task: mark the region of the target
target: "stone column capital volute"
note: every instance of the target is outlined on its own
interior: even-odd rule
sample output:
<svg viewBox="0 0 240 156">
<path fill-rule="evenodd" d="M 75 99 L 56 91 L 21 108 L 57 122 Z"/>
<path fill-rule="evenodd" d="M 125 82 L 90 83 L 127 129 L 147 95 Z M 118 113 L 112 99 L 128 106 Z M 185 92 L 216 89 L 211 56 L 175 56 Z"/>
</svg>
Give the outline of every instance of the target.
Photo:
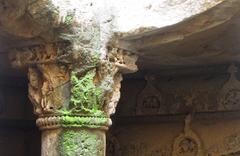
<svg viewBox="0 0 240 156">
<path fill-rule="evenodd" d="M 71 51 L 72 45 L 67 42 L 58 42 L 60 43 L 36 45 L 28 47 L 13 49 L 9 57 L 14 67 L 24 67 L 28 68 L 29 88 L 29 97 L 34 106 L 34 112 L 38 115 L 37 124 L 41 129 L 46 129 L 62 127 L 78 127 L 101 128 L 106 129 L 111 124 L 110 115 L 114 113 L 120 96 L 120 90 L 122 77 L 122 73 L 136 72 L 137 68 L 135 64 L 137 57 L 126 51 L 116 48 L 110 48 L 105 58 L 101 58 L 96 54 Z"/>
</svg>

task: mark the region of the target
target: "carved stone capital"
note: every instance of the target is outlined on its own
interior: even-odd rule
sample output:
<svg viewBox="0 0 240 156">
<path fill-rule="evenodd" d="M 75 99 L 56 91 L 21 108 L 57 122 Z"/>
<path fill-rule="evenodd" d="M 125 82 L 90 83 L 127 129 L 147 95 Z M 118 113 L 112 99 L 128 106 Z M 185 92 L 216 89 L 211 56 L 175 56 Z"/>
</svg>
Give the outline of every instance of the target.
<svg viewBox="0 0 240 156">
<path fill-rule="evenodd" d="M 75 51 L 70 43 L 66 42 L 52 44 L 38 45 L 29 47 L 14 49 L 10 55 L 10 59 L 14 67 L 24 67 L 28 68 L 29 88 L 29 97 L 34 106 L 34 111 L 39 117 L 36 124 L 42 129 L 50 129 L 60 127 L 88 127 L 92 128 L 101 127 L 108 127 L 111 123 L 109 116 L 115 112 L 115 108 L 120 97 L 120 90 L 122 77 L 122 73 L 136 72 L 137 68 L 135 64 L 137 57 L 129 53 L 119 49 L 113 48 L 109 51 L 105 58 L 100 58 L 100 55 L 93 53 Z"/>
</svg>

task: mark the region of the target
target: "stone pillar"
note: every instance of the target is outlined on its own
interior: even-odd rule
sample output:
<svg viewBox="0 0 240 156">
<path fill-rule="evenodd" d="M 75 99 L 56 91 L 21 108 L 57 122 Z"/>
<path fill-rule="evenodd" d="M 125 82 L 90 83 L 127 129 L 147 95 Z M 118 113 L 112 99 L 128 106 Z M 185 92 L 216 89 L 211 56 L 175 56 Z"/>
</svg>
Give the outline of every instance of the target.
<svg viewBox="0 0 240 156">
<path fill-rule="evenodd" d="M 72 50 L 74 46 L 68 42 L 60 42 L 48 44 L 36 45 L 29 47 L 14 49 L 10 56 L 12 64 L 16 67 L 25 67 L 28 69 L 29 85 L 29 97 L 34 107 L 34 111 L 38 118 L 36 122 L 38 127 L 42 130 L 42 156 L 105 156 L 106 141 L 105 132 L 111 124 L 110 115 L 115 112 L 115 108 L 120 97 L 120 83 L 122 79 L 121 73 L 131 72 L 137 69 L 135 65 L 136 57 L 122 50 L 110 48 L 106 56 L 102 58 L 95 53 Z"/>
</svg>

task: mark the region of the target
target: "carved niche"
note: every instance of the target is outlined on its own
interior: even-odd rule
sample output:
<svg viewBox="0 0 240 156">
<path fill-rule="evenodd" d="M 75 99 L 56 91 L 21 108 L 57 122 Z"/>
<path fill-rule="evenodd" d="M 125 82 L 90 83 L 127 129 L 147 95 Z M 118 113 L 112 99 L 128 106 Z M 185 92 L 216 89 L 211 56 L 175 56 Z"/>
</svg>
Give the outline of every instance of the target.
<svg viewBox="0 0 240 156">
<path fill-rule="evenodd" d="M 185 119 L 185 123 L 184 132 L 179 135 L 174 141 L 173 147 L 173 151 L 172 156 L 204 156 L 203 150 L 203 146 L 201 140 L 196 133 L 192 130 L 191 125 L 191 115 L 188 115 Z"/>
<path fill-rule="evenodd" d="M 154 115 L 161 114 L 163 103 L 162 96 L 158 89 L 157 90 L 154 86 L 154 80 L 155 80 L 154 76 L 149 76 L 149 75 L 145 77 L 147 83 L 145 87 L 139 95 L 138 94 L 137 100 L 136 115 Z"/>
<path fill-rule="evenodd" d="M 228 70 L 230 77 L 226 83 L 224 85 L 221 92 L 220 91 L 219 102 L 219 110 L 239 110 L 240 108 L 240 83 L 237 79 L 236 74 L 237 76 L 238 69 L 235 65 L 231 64 Z"/>
</svg>

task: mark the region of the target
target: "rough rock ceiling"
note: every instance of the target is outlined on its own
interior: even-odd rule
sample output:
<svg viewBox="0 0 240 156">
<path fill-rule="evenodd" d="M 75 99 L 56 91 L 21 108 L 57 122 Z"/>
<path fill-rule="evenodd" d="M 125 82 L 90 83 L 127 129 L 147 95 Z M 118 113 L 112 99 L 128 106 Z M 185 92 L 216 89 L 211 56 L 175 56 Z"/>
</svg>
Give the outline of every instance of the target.
<svg viewBox="0 0 240 156">
<path fill-rule="evenodd" d="M 140 34 L 129 35 L 119 40 L 119 47 L 132 51 L 140 55 L 138 62 L 140 69 L 145 70 L 152 70 L 181 67 L 190 66 L 197 66 L 215 64 L 226 63 L 232 61 L 238 62 L 240 59 L 240 33 L 239 29 L 240 25 L 240 8 L 239 4 L 234 6 L 226 3 L 223 3 L 203 13 L 193 17 L 175 25 L 158 29 Z"/>
<path fill-rule="evenodd" d="M 173 42 L 166 44 L 153 46 L 153 47 L 143 47 L 138 51 L 141 55 L 138 63 L 141 68 L 146 69 L 160 68 L 164 67 L 187 66 L 195 66 L 211 64 L 215 64 L 224 63 L 232 61 L 240 61 L 240 34 L 239 29 L 240 23 L 233 23 L 228 26 L 224 25 L 215 29 L 211 30 L 201 33 L 193 35 L 184 39 L 180 41 Z"/>
<path fill-rule="evenodd" d="M 21 76 L 19 77 L 25 76 L 25 72 L 24 70 L 16 69 L 11 68 L 11 67 L 10 63 L 8 59 L 8 55 L 9 49 L 17 47 L 25 46 L 26 45 L 30 45 L 35 44 L 40 42 L 34 39 L 27 39 L 21 38 L 11 35 L 8 34 L 2 31 L 0 31 L 0 77 L 4 75 L 5 76 L 12 76 L 16 77 L 17 76 Z"/>
<path fill-rule="evenodd" d="M 138 63 L 141 70 L 152 70 L 190 66 L 195 66 L 224 63 L 231 61 L 238 61 L 240 58 L 240 33 L 239 29 L 240 23 L 240 1 L 230 0 L 222 3 L 205 12 L 185 20 L 177 24 L 167 27 L 155 29 L 151 29 L 151 31 L 140 33 L 129 34 L 125 37 L 119 40 L 119 47 L 136 53 L 140 56 Z M 35 44 L 41 42 L 39 39 L 34 39 L 30 38 L 26 39 L 10 35 L 1 30 L 0 31 L 0 75 L 21 75 L 22 71 L 12 70 L 7 60 L 7 52 L 9 48 Z"/>
</svg>

